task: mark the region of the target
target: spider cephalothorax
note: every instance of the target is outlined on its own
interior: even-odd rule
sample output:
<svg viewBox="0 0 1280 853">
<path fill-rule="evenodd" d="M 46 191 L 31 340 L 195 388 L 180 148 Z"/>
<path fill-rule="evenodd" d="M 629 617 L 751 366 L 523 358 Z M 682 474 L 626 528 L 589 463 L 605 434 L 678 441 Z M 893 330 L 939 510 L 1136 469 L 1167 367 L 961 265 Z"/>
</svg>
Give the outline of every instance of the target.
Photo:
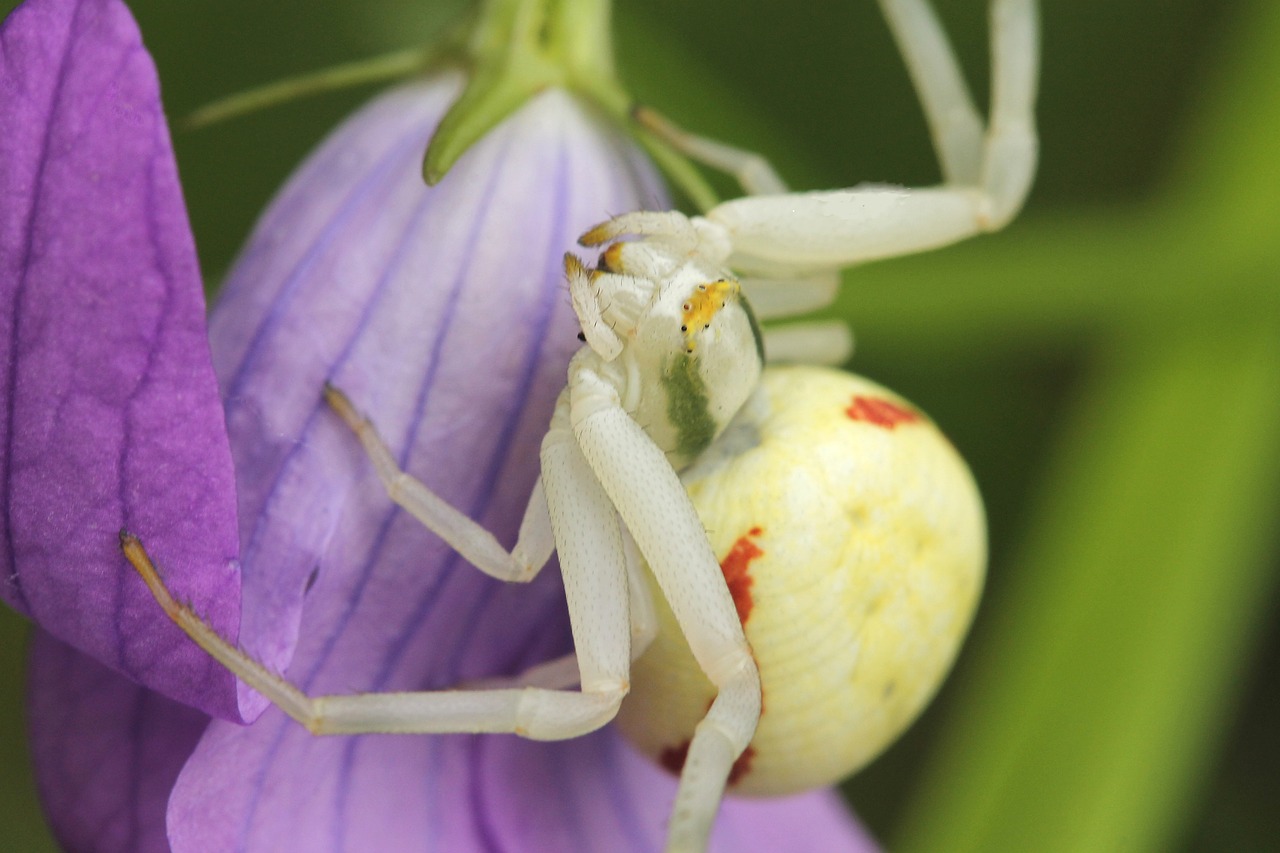
<svg viewBox="0 0 1280 853">
<path fill-rule="evenodd" d="M 763 365 L 762 333 L 738 282 L 696 254 L 680 256 L 665 244 L 616 243 L 603 253 L 603 269 L 589 270 L 573 255 L 566 255 L 566 269 L 574 304 L 581 319 L 587 344 L 570 368 L 570 388 L 576 372 L 587 366 L 608 376 L 617 387 L 622 407 L 640 424 L 678 470 L 693 460 L 719 435 L 756 387 Z"/>
</svg>

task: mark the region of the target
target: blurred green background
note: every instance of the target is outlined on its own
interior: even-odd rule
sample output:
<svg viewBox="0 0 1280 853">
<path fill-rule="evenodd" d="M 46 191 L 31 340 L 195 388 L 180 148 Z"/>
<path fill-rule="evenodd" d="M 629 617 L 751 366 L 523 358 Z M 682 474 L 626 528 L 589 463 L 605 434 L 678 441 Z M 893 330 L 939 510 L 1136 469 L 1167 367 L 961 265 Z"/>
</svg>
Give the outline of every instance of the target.
<svg viewBox="0 0 1280 853">
<path fill-rule="evenodd" d="M 856 809 L 877 835 L 898 851 L 1280 851 L 1280 634 L 1275 625 L 1280 457 L 1280 4 L 1265 0 L 1049 0 L 1043 9 L 1042 166 L 1027 211 L 1007 232 L 920 257 L 872 265 L 849 273 L 840 305 L 859 338 L 855 369 L 895 388 L 930 412 L 969 460 L 988 501 L 992 551 L 989 586 L 971 641 L 935 705 L 902 741 L 846 786 Z M 620 66 L 634 93 L 689 127 L 764 152 L 797 188 L 849 186 L 865 180 L 924 185 L 938 178 L 920 111 L 874 3 L 869 0 L 619 0 L 614 23 Z M 158 64 L 171 117 L 243 88 L 430 40 L 464 5 L 396 0 L 134 0 L 131 4 Z M 215 283 L 276 185 L 325 131 L 373 90 L 367 88 L 296 103 L 198 132 L 174 132 L 205 276 Z M 53 849 L 34 796 L 22 737 L 23 621 L 0 612 L 0 851 Z M 985 95 L 986 4 L 980 0 L 936 0 L 981 100 Z"/>
</svg>

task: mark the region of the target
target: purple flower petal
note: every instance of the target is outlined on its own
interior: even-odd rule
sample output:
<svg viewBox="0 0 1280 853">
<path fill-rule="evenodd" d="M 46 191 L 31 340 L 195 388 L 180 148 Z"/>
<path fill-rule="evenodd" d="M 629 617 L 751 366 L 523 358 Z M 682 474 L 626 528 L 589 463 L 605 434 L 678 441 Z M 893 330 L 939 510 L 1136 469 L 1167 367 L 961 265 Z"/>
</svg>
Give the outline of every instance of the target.
<svg viewBox="0 0 1280 853">
<path fill-rule="evenodd" d="M 587 737 L 558 744 L 541 744 L 511 739 L 479 739 L 469 748 L 474 757 L 473 784 L 481 795 L 471 801 L 479 850 L 601 850 L 652 853 L 662 848 L 677 780 L 637 755 L 611 727 Z M 789 853 L 875 853 L 879 847 L 853 820 L 840 797 L 829 789 L 780 799 L 726 798 L 717 819 L 709 845 L 712 853 L 743 851 L 785 851 Z M 439 849 L 456 849 L 446 844 Z"/>
<path fill-rule="evenodd" d="M 164 853 L 169 850 L 165 827 L 165 811 L 172 783 L 209 722 L 208 716 L 131 682 L 37 628 L 32 637 L 28 698 L 32 754 L 37 758 L 39 791 L 58 839 L 67 850 L 92 850 L 98 853 Z"/>
<path fill-rule="evenodd" d="M 405 467 L 511 544 L 537 470 L 538 448 L 578 332 L 563 283 L 562 255 L 582 229 L 609 214 L 664 204 L 647 165 L 560 92 L 547 92 L 475 146 L 438 187 L 427 190 L 417 179 L 421 146 L 457 87 L 454 80 L 392 91 L 347 123 L 306 163 L 262 219 L 215 312 L 211 332 L 236 460 L 245 548 L 245 603 L 241 642 L 268 661 L 285 660 L 298 636 L 288 675 L 310 693 L 446 688 L 470 679 L 513 673 L 571 648 L 563 592 L 554 568 L 527 586 L 503 585 L 481 575 L 389 501 L 352 434 L 320 400 L 322 384 L 330 379 L 368 413 Z M 250 728 L 214 721 L 179 777 L 168 812 L 174 850 L 656 849 L 663 834 L 675 784 L 621 743 L 612 729 L 569 743 L 538 744 L 504 736 L 314 737 L 272 707 Z M 718 850 L 772 849 L 781 832 L 795 849 L 865 850 L 865 840 L 834 797 L 824 793 L 781 804 L 730 803 L 716 831 Z"/>
<path fill-rule="evenodd" d="M 234 484 L 220 405 L 208 355 L 200 277 L 151 60 L 124 5 L 116 0 L 30 0 L 12 13 L 0 32 L 0 198 L 0 510 L 3 599 L 54 635 L 144 685 L 217 715 L 239 718 L 232 679 L 171 626 L 120 556 L 116 534 L 122 526 L 137 532 L 164 567 L 172 586 L 228 637 L 237 634 L 239 600 Z"/>
</svg>

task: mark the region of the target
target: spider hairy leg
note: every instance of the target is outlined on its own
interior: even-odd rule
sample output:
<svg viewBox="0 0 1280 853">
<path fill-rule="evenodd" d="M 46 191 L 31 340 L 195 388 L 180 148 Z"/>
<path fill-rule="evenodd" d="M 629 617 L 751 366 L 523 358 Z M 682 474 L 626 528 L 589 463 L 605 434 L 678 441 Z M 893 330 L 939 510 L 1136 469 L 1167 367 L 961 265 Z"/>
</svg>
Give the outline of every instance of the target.
<svg viewBox="0 0 1280 853">
<path fill-rule="evenodd" d="M 944 179 L 948 183 L 963 185 L 978 185 L 982 175 L 984 124 L 967 87 L 957 59 L 945 33 L 929 5 L 918 0 L 880 0 L 881 9 L 921 102 Z"/>
<path fill-rule="evenodd" d="M 723 227 L 700 217 L 690 218 L 677 211 L 638 211 L 619 215 L 590 229 L 579 238 L 580 246 L 597 247 L 628 235 L 644 237 L 646 241 L 658 245 L 675 261 L 697 257 L 710 266 L 723 266 L 734 249 Z"/>
<path fill-rule="evenodd" d="M 622 532 L 628 584 L 631 640 L 631 659 L 633 663 L 650 647 L 658 632 L 658 619 L 644 564 L 634 542 L 624 528 Z M 579 687 L 581 679 L 576 652 L 533 666 L 515 677 L 482 679 L 458 686 L 465 688 L 509 688 L 530 686 L 554 689 L 567 689 Z"/>
<path fill-rule="evenodd" d="M 974 108 L 959 69 L 930 5 L 924 0 L 881 0 L 882 8 L 902 49 L 926 112 L 944 174 L 943 185 L 923 189 L 871 186 L 779 196 L 747 197 L 723 203 L 707 213 L 707 218 L 727 228 L 736 254 L 745 263 L 790 264 L 798 271 L 835 267 L 933 249 L 980 233 L 1002 229 L 1022 207 L 1036 169 L 1037 145 L 1033 114 L 1038 64 L 1038 16 L 1036 0 L 993 0 L 990 8 L 992 99 L 990 118 L 977 143 L 973 137 Z"/>
<path fill-rule="evenodd" d="M 516 545 L 510 553 L 488 531 L 439 497 L 421 482 L 401 469 L 370 420 L 360 413 L 346 395 L 331 384 L 325 384 L 324 398 L 333 410 L 357 436 L 383 484 L 391 500 L 405 509 L 481 571 L 499 580 L 510 582 L 527 582 L 533 579 L 550 558 L 555 546 L 541 480 L 536 483 L 523 519 Z"/>
<path fill-rule="evenodd" d="M 847 324 L 840 320 L 796 322 L 768 328 L 763 331 L 768 364 L 791 363 L 836 366 L 846 363 L 852 357 L 854 345 L 853 336 Z"/>
<path fill-rule="evenodd" d="M 634 109 L 632 115 L 635 120 L 692 159 L 732 176 L 748 195 L 782 194 L 788 192 L 788 187 L 769 161 L 762 155 L 691 133 L 679 127 L 653 109 L 641 106 Z"/>
<path fill-rule="evenodd" d="M 703 851 L 732 765 L 749 744 L 759 718 L 761 703 L 759 676 L 730 595 L 699 519 L 666 456 L 620 406 L 607 404 L 617 393 L 606 383 L 581 370 L 570 382 L 575 394 L 574 431 L 584 455 L 637 544 L 672 609 L 697 663 L 717 690 L 716 697 L 691 739 L 677 794 L 668 836 L 668 850 Z"/>
<path fill-rule="evenodd" d="M 987 123 L 979 115 L 947 38 L 928 0 L 879 0 L 922 104 L 943 176 L 943 184 L 923 189 L 871 184 L 837 190 L 785 194 L 781 180 L 756 180 L 756 173 L 773 173 L 762 157 L 689 132 L 647 109 L 637 110 L 637 120 L 687 156 L 737 177 L 749 195 L 720 204 L 686 227 L 651 219 L 606 223 L 586 235 L 597 243 L 627 233 L 679 242 L 671 234 L 690 244 L 689 232 L 713 233 L 719 225 L 734 266 L 763 277 L 793 278 L 859 263 L 935 249 L 977 234 L 1002 229 L 1019 211 L 1030 189 L 1039 152 L 1033 116 L 1039 63 L 1037 0 L 992 0 L 990 5 L 991 47 L 991 107 Z M 793 314 L 808 309 L 809 293 L 799 292 Z"/>
<path fill-rule="evenodd" d="M 581 669 L 588 677 L 581 680 L 591 686 L 578 693 L 534 687 L 493 690 L 465 690 L 310 696 L 219 635 L 188 606 L 174 600 L 160 573 L 137 536 L 123 530 L 120 535 L 122 552 L 147 585 L 166 614 L 208 654 L 314 734 L 413 733 L 514 733 L 531 739 L 556 740 L 577 737 L 594 730 L 611 720 L 628 689 L 629 641 L 601 651 Z M 613 625 L 596 626 L 594 617 L 605 623 L 618 614 L 588 610 L 582 630 L 590 636 L 608 635 Z M 597 573 L 607 580 L 587 579 L 586 586 L 608 584 L 608 577 L 625 584 L 625 579 L 607 571 Z M 604 590 L 605 600 L 626 602 L 625 591 Z M 609 670 L 622 675 L 611 679 L 604 673 Z"/>
<path fill-rule="evenodd" d="M 745 276 L 741 279 L 742 286 L 758 319 L 764 321 L 815 311 L 825 307 L 835 301 L 841 281 L 840 273 L 834 269 L 805 275 L 789 275 L 783 270 L 776 277 L 760 274 Z"/>
<path fill-rule="evenodd" d="M 152 560 L 138 537 L 123 529 L 119 535 L 121 549 L 125 557 L 142 578 L 167 616 L 208 654 L 250 686 L 257 690 L 292 717 L 310 728 L 307 721 L 313 717 L 311 700 L 303 693 L 222 637 L 186 604 L 175 601 L 159 570 Z"/>
</svg>

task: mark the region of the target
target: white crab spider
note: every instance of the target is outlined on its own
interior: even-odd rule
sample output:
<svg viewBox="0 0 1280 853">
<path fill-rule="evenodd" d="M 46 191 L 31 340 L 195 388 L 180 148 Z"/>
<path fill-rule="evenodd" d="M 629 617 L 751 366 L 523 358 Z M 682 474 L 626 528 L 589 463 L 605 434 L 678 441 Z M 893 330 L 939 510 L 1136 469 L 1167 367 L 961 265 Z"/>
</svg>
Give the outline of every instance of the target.
<svg viewBox="0 0 1280 853">
<path fill-rule="evenodd" d="M 653 642 L 661 620 L 673 618 L 710 691 L 681 759 L 681 777 L 668 833 L 668 850 L 703 850 L 731 769 L 751 743 L 761 716 L 761 674 L 705 528 L 676 472 L 693 464 L 736 417 L 734 437 L 694 467 L 699 477 L 758 441 L 769 400 L 821 380 L 799 375 L 762 386 L 764 341 L 744 295 L 749 292 L 763 318 L 794 314 L 827 303 L 835 291 L 835 269 L 863 261 L 920 251 L 1001 227 L 1018 211 L 1032 179 L 1037 151 L 1032 116 L 1038 61 L 1036 0 L 992 0 L 992 94 L 989 126 L 983 125 L 928 0 L 880 0 L 919 92 L 945 177 L 942 186 L 923 190 L 874 186 L 792 195 L 762 158 L 679 131 L 651 115 L 643 119 L 689 156 L 735 174 L 749 194 L 692 219 L 671 211 L 620 215 L 583 235 L 583 245 L 608 245 L 594 270 L 567 256 L 570 290 L 587 345 L 574 358 L 541 453 L 542 475 L 529 502 L 516 546 L 507 553 L 491 535 L 399 469 L 371 425 L 337 390 L 325 391 L 334 408 L 354 428 L 391 496 L 478 568 L 503 581 L 529 581 L 558 550 L 575 643 L 575 655 L 543 665 L 498 689 L 309 697 L 222 639 L 169 593 L 136 538 L 124 535 L 124 550 L 170 616 L 216 659 L 316 734 L 506 732 L 541 740 L 584 735 L 613 719 L 629 689 L 632 662 Z M 877 745 L 897 732 L 940 678 L 964 628 L 980 574 L 980 507 L 961 467 L 946 476 L 936 491 L 977 509 L 958 521 L 964 595 L 914 698 L 874 735 Z M 839 362 L 848 349 L 843 330 L 826 325 L 766 340 L 790 359 Z M 661 746 L 644 714 L 627 713 L 634 740 Z M 661 592 L 666 607 L 655 613 L 640 556 Z M 740 285 L 729 267 L 747 274 Z"/>
</svg>

